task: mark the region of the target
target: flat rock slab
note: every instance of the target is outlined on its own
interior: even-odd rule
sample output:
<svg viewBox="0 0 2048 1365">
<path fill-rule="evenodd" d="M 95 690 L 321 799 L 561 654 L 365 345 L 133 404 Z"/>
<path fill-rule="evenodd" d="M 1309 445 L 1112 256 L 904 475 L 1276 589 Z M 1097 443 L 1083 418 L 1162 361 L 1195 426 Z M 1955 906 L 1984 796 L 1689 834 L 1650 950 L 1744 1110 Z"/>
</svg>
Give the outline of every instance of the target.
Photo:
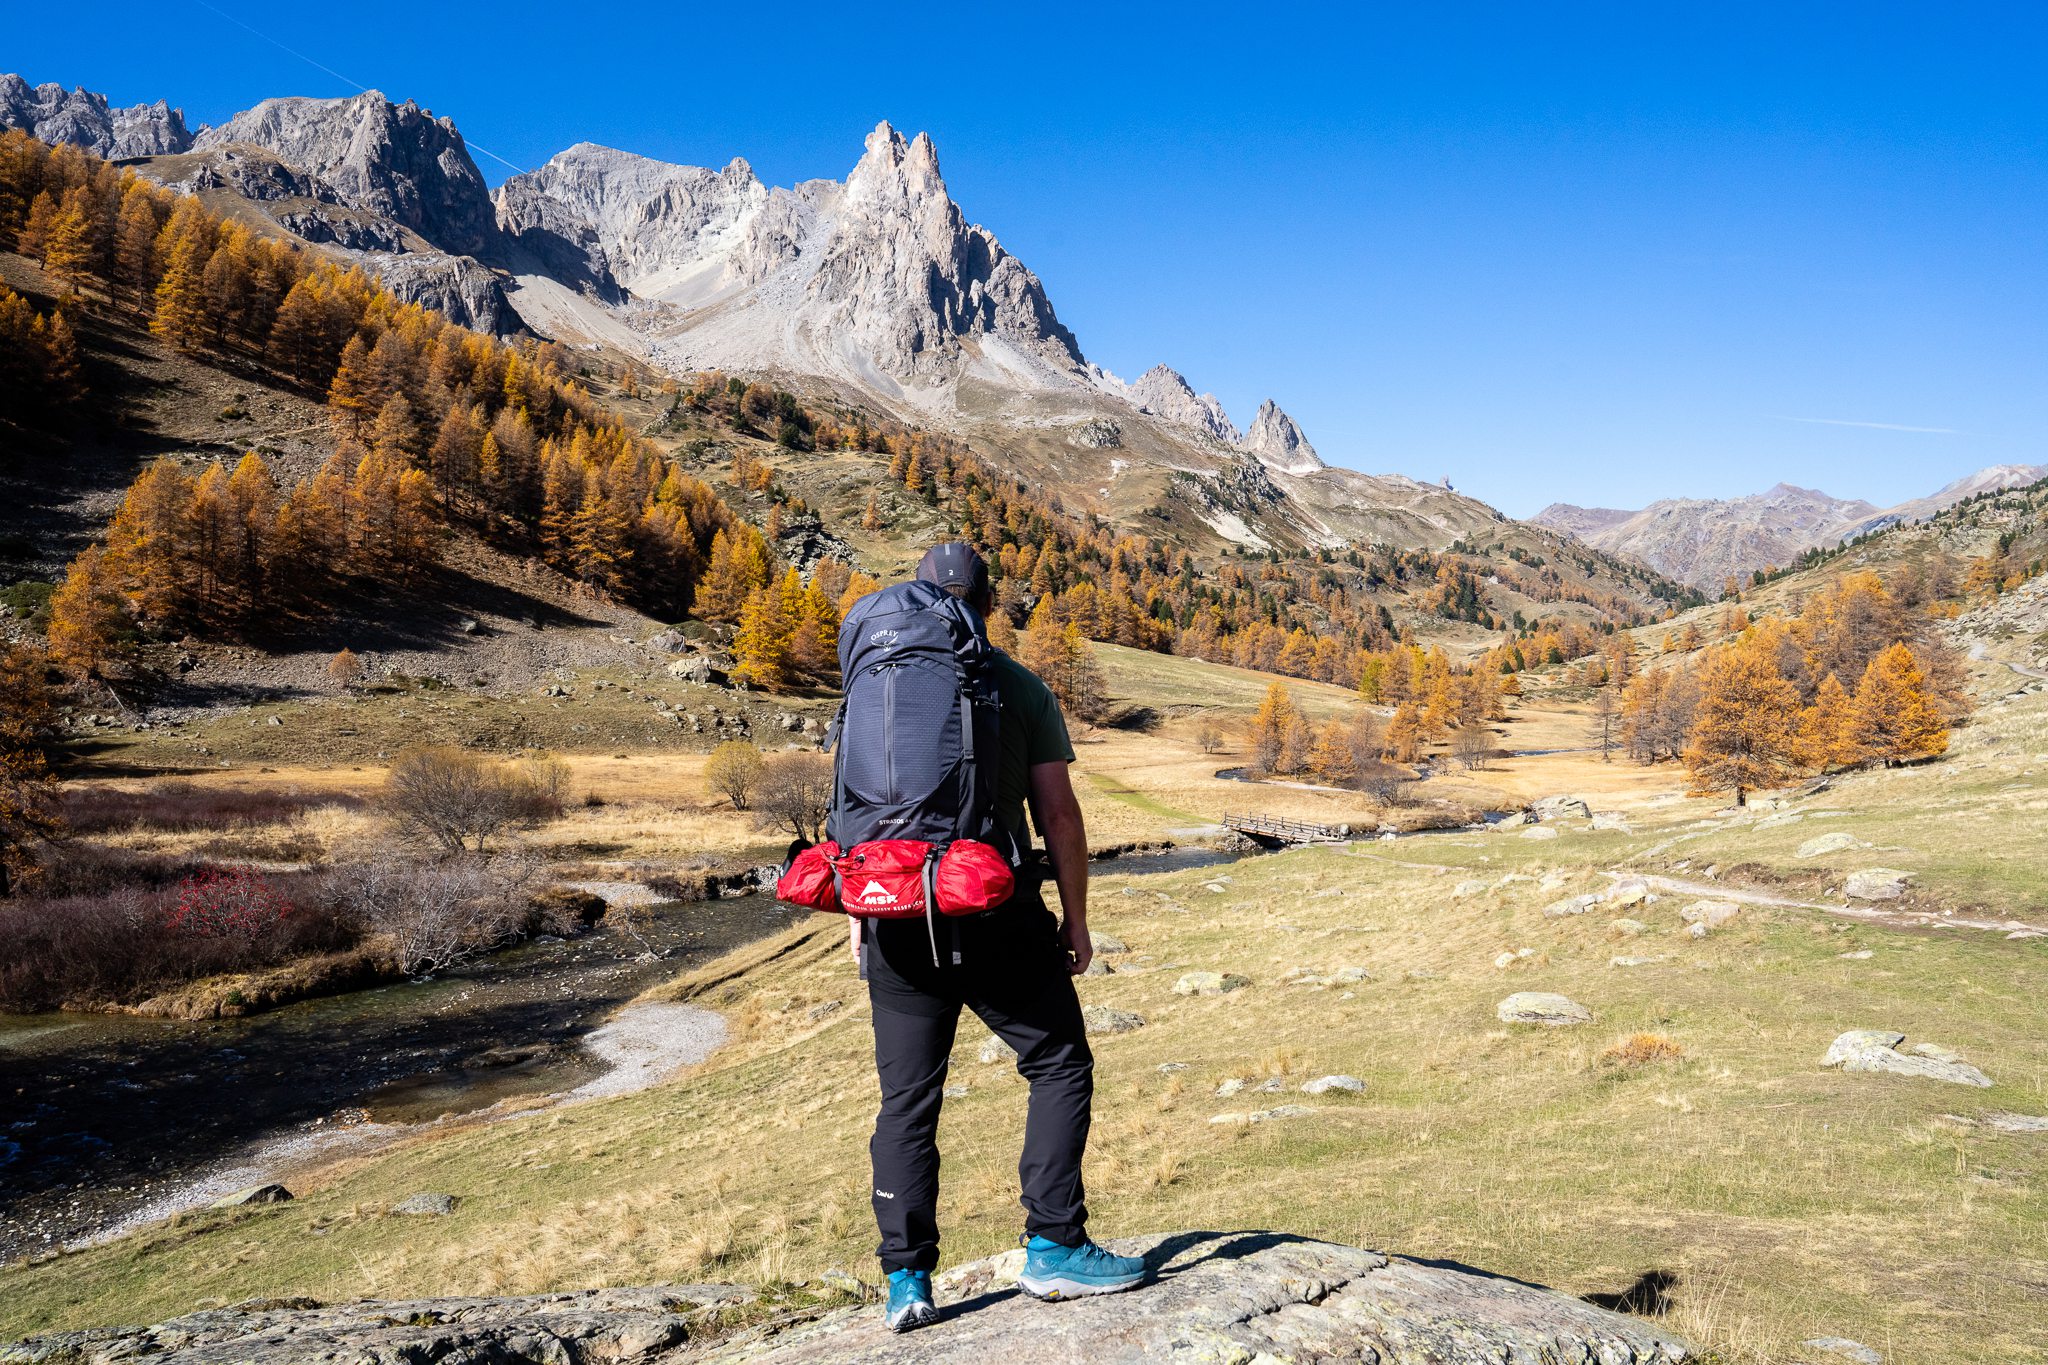
<svg viewBox="0 0 2048 1365">
<path fill-rule="evenodd" d="M 1012 1252 L 961 1267 L 937 1278 L 940 1323 L 899 1337 L 887 1332 L 873 1307 L 837 1311 L 765 1342 L 724 1344 L 685 1359 L 787 1365 L 850 1365 L 851 1361 L 917 1365 L 1003 1359 L 1058 1365 L 1148 1365 L 1152 1362 L 1374 1362 L 1378 1365 L 1490 1365 L 1508 1361 L 1597 1361 L 1604 1365 L 1672 1365 L 1695 1358 L 1689 1343 L 1656 1327 L 1535 1286 L 1479 1274 L 1392 1261 L 1377 1252 L 1270 1232 L 1190 1233 L 1110 1241 L 1112 1251 L 1144 1257 L 1154 1278 L 1134 1291 L 1048 1306 L 1014 1288 L 1022 1254 Z"/>
<path fill-rule="evenodd" d="M 1839 1067 L 1846 1073 L 1891 1073 L 1986 1088 L 1994 1083 L 1983 1073 L 1947 1049 L 1921 1043 L 1912 1053 L 1898 1050 L 1906 1035 L 1888 1030 L 1858 1029 L 1839 1034 L 1822 1058 L 1823 1067 Z"/>
<path fill-rule="evenodd" d="M 1909 871 L 1887 868 L 1871 868 L 1857 871 L 1849 875 L 1844 886 L 1844 894 L 1850 898 L 1864 900 L 1885 900 L 1898 899 L 1904 895 L 1907 883 L 1916 875 Z"/>
<path fill-rule="evenodd" d="M 1590 1022 L 1593 1016 L 1587 1008 L 1561 994 L 1546 992 L 1517 992 L 1503 999 L 1497 1007 L 1497 1016 L 1501 1022 L 1557 1026 L 1575 1025 Z"/>
<path fill-rule="evenodd" d="M 710 1316 L 753 1299 L 751 1291 L 731 1286 L 658 1286 L 504 1298 L 472 1298 L 321 1305 L 309 1300 L 261 1301 L 199 1312 L 148 1327 L 91 1330 L 39 1338 L 0 1347 L 0 1365 L 110 1365 L 139 1358 L 182 1365 L 302 1365 L 316 1361 L 345 1361 L 352 1365 L 397 1365 L 425 1361 L 489 1362 L 493 1365 L 559 1365 L 571 1361 L 664 1362 L 684 1359 L 679 1350 Z"/>
</svg>

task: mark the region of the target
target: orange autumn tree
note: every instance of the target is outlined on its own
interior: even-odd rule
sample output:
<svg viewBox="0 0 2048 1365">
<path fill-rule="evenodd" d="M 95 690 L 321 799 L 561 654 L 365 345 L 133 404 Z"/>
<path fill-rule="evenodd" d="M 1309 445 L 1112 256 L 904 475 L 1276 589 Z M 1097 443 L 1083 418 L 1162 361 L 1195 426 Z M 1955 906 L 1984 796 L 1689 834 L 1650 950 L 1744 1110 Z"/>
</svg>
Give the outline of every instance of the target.
<svg viewBox="0 0 2048 1365">
<path fill-rule="evenodd" d="M 1910 646 L 1897 642 L 1871 660 L 1857 688 L 1850 725 L 1855 742 L 1864 757 L 1887 766 L 1937 756 L 1947 750 L 1950 732 L 1932 691 Z"/>
<path fill-rule="evenodd" d="M 1769 656 L 1769 641 L 1753 636 L 1737 644 L 1712 651 L 1699 671 L 1700 694 L 1690 735 L 1682 757 L 1697 792 L 1731 789 L 1738 805 L 1746 803 L 1749 791 L 1781 784 L 1793 773 L 1797 757 L 1798 687 L 1778 673 Z"/>
<path fill-rule="evenodd" d="M 1829 673 L 1816 690 L 1815 701 L 1801 712 L 1797 735 L 1797 751 L 1800 762 L 1807 767 L 1824 773 L 1852 767 L 1864 761 L 1865 754 L 1856 732 L 1856 710 L 1853 699 L 1835 674 Z"/>
</svg>

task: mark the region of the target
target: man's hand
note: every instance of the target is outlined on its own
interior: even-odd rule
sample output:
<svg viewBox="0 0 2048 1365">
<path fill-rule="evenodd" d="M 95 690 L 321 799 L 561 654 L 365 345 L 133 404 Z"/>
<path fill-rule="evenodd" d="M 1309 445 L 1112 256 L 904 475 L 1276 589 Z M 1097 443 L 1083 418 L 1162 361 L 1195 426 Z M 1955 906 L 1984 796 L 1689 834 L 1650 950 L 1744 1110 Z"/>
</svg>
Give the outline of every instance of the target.
<svg viewBox="0 0 2048 1365">
<path fill-rule="evenodd" d="M 861 921 L 856 917 L 848 916 L 850 936 L 849 941 L 849 952 L 857 966 L 860 958 L 861 937 Z"/>
<path fill-rule="evenodd" d="M 1061 942 L 1070 959 L 1069 968 L 1071 974 L 1077 976 L 1085 974 L 1093 956 L 1092 939 L 1083 920 L 1070 916 L 1062 920 L 1059 932 Z"/>
</svg>

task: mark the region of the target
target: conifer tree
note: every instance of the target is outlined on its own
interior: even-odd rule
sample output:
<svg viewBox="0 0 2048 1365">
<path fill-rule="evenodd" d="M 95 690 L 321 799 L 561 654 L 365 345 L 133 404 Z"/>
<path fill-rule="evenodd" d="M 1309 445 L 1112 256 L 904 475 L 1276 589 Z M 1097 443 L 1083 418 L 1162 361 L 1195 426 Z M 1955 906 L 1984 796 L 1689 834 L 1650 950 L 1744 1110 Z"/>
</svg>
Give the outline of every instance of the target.
<svg viewBox="0 0 2048 1365">
<path fill-rule="evenodd" d="M 762 587 L 751 591 L 746 598 L 733 642 L 734 676 L 741 681 L 769 688 L 779 688 L 787 680 L 790 664 L 790 649 L 795 627 L 784 610 L 782 594 L 776 588 Z"/>
<path fill-rule="evenodd" d="M 98 545 L 90 545 L 69 565 L 65 578 L 51 597 L 47 636 L 52 656 L 59 664 L 85 677 L 99 678 L 106 664 L 120 653 L 126 632 L 126 619 L 119 594 L 105 566 L 104 553 Z"/>
<path fill-rule="evenodd" d="M 1799 722 L 1797 753 L 1803 766 L 1825 773 L 1855 766 L 1865 759 L 1856 735 L 1856 713 L 1853 699 L 1835 674 L 1830 673 L 1821 681 L 1813 702 L 1802 711 Z"/>
<path fill-rule="evenodd" d="M 327 403 L 344 428 L 352 434 L 360 433 L 374 415 L 375 386 L 369 363 L 369 348 L 359 333 L 350 337 L 344 347 L 328 389 Z"/>
<path fill-rule="evenodd" d="M 1749 640 L 1715 650 L 1701 668 L 1699 701 L 1683 758 L 1696 791 L 1733 790 L 1737 805 L 1745 804 L 1750 791 L 1779 784 L 1789 777 L 1797 761 L 1798 687 L 1778 674 L 1765 651 Z"/>
<path fill-rule="evenodd" d="M 1887 766 L 1937 756 L 1948 749 L 1949 730 L 1912 649 L 1902 642 L 1893 644 L 1870 662 L 1858 686 L 1853 707 L 1853 737 L 1862 755 Z"/>
<path fill-rule="evenodd" d="M 82 197 L 75 193 L 67 195 L 64 207 L 55 215 L 49 226 L 43 264 L 52 277 L 74 291 L 87 282 L 96 274 L 97 248 Z"/>
<path fill-rule="evenodd" d="M 60 211 L 57 201 L 46 189 L 37 193 L 31 203 L 25 223 L 17 237 L 15 249 L 19 254 L 37 261 L 39 265 L 45 264 L 52 226 Z"/>
<path fill-rule="evenodd" d="M 1298 714 L 1291 692 L 1284 684 L 1276 682 L 1270 685 L 1250 725 L 1249 744 L 1256 767 L 1264 771 L 1280 771 L 1291 726 Z"/>
<path fill-rule="evenodd" d="M 152 201 L 152 192 L 138 180 L 124 191 L 114 240 L 114 272 L 116 280 L 138 300 L 149 295 L 157 283 L 155 243 L 161 226 Z"/>
<path fill-rule="evenodd" d="M 877 494 L 871 491 L 861 522 L 863 529 L 870 532 L 880 531 L 883 524 L 879 507 Z"/>
<path fill-rule="evenodd" d="M 181 350 L 196 351 L 203 347 L 209 330 L 204 289 L 205 247 L 196 235 L 175 239 L 169 254 L 167 267 L 155 290 L 155 311 L 150 324 L 152 335 Z"/>
</svg>

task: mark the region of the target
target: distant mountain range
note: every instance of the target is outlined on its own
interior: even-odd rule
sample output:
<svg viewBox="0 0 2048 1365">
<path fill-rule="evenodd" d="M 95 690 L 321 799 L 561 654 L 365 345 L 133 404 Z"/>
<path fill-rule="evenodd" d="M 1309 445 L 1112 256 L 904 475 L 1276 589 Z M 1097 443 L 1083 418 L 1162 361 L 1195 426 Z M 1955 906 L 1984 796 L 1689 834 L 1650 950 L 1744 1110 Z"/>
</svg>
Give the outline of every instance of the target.
<svg viewBox="0 0 2048 1365">
<path fill-rule="evenodd" d="M 1934 493 L 1887 508 L 1781 483 L 1765 492 L 1735 499 L 1665 499 L 1635 511 L 1554 503 L 1531 518 L 1609 553 L 1631 556 L 1676 579 L 1706 589 L 1718 588 L 1728 577 L 1748 577 L 1754 570 L 1786 565 L 1811 548 L 1831 546 L 1888 525 L 1921 520 L 1977 494 L 2030 484 L 2048 476 L 2048 466 L 1998 465 L 1959 478 Z"/>
</svg>

